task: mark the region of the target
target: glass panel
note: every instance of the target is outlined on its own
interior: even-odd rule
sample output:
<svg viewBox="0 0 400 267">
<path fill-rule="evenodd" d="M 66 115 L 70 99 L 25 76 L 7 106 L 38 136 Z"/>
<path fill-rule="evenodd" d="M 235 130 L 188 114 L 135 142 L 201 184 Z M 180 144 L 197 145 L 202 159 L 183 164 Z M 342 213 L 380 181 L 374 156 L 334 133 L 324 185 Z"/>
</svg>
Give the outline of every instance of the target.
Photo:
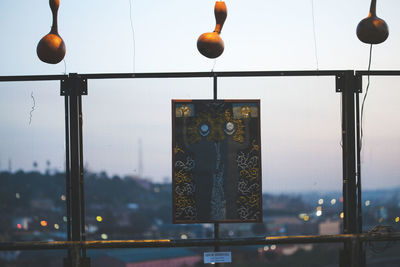
<svg viewBox="0 0 400 267">
<path fill-rule="evenodd" d="M 89 250 L 88 255 L 91 259 L 91 266 L 96 267 L 123 266 L 197 266 L 203 266 L 203 251 L 214 251 L 203 248 L 138 248 L 138 249 L 98 250 Z"/>
<path fill-rule="evenodd" d="M 88 229 L 88 239 L 117 239 L 170 238 L 197 238 L 206 236 L 208 228 L 198 225 L 172 225 L 171 190 L 171 124 L 171 99 L 211 99 L 213 94 L 212 79 L 192 79 L 147 79 L 125 80 L 109 80 L 89 81 L 89 97 L 83 97 L 84 139 L 84 158 L 86 173 L 85 181 L 86 209 L 86 221 Z"/>
<path fill-rule="evenodd" d="M 220 78 L 218 83 L 219 89 L 219 98 L 234 99 L 261 99 L 261 125 L 262 155 L 264 224 L 251 224 L 225 225 L 221 227 L 223 234 L 231 237 L 242 236 L 262 236 L 264 232 L 269 235 L 330 234 L 337 234 L 341 232 L 342 182 L 341 114 L 341 94 L 335 92 L 335 83 L 333 77 L 254 77 L 250 78 Z"/>
<path fill-rule="evenodd" d="M 56 267 L 63 266 L 63 259 L 67 257 L 67 252 L 62 250 L 50 250 L 30 251 L 25 251 L 0 252 L 0 266 L 25 267 L 23 266 L 38 267 L 42 266 L 51 267 Z"/>
<path fill-rule="evenodd" d="M 28 82 L 0 83 L 0 145 L 0 241 L 4 241 L 61 240 L 66 240 L 66 225 L 62 217 L 66 216 L 64 161 L 65 155 L 64 100 L 59 94 L 59 82 Z"/>
<path fill-rule="evenodd" d="M 342 244 L 297 244 L 277 245 L 271 244 L 273 245 L 259 246 L 252 246 L 221 248 L 221 251 L 232 251 L 232 257 L 232 266 L 238 266 L 242 267 L 247 266 L 271 266 L 276 267 L 297 266 L 304 267 L 339 266 L 339 252 L 342 248 Z"/>
<path fill-rule="evenodd" d="M 377 77 L 371 76 L 369 91 L 364 105 L 363 124 L 363 135 L 361 157 L 361 166 L 363 197 L 362 205 L 363 207 L 363 227 L 365 232 L 371 230 L 376 226 L 390 226 L 398 231 L 400 223 L 399 221 L 400 211 L 400 169 L 398 164 L 400 157 L 400 117 L 398 116 L 400 109 L 398 102 L 400 95 L 399 77 Z M 367 83 L 367 79 L 365 76 L 364 81 L 364 92 Z M 359 97 L 361 102 L 366 92 Z"/>
<path fill-rule="evenodd" d="M 395 267 L 400 265 L 400 258 L 398 254 L 400 247 L 399 243 L 391 242 L 370 242 L 366 243 L 365 247 L 366 251 L 366 260 L 367 266 L 376 266 Z"/>
<path fill-rule="evenodd" d="M 212 236 L 214 226 L 209 224 L 189 225 L 171 225 L 170 153 L 171 137 L 171 99 L 212 99 L 212 79 L 198 79 L 179 79 L 95 80 L 89 82 L 89 96 L 83 98 L 84 126 L 84 145 L 86 174 L 86 217 L 89 239 L 172 238 L 199 238 Z M 282 78 L 218 78 L 218 99 L 262 99 L 261 108 L 264 208 L 264 224 L 222 224 L 220 230 L 222 237 L 241 237 L 275 235 L 318 234 L 339 234 L 341 227 L 341 173 L 340 94 L 335 93 L 333 77 L 286 77 Z"/>
</svg>

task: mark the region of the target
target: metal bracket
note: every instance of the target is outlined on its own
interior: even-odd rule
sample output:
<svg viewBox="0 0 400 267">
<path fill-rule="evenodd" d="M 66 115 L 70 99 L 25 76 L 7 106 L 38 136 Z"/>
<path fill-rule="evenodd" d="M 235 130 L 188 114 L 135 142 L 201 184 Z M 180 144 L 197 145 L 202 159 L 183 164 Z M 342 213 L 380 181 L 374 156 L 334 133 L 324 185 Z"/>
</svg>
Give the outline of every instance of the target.
<svg viewBox="0 0 400 267">
<path fill-rule="evenodd" d="M 345 78 L 347 73 L 345 72 L 338 74 L 334 77 L 336 77 L 336 92 L 339 93 L 343 92 L 344 89 L 346 85 L 346 80 Z M 354 92 L 357 93 L 362 93 L 362 76 L 357 74 L 355 75 L 353 75 L 353 79 L 352 86 L 354 88 Z"/>
<path fill-rule="evenodd" d="M 339 74 L 334 77 L 336 77 L 335 81 L 336 79 L 336 92 L 338 93 L 343 92 L 343 88 L 345 87 L 345 82 L 344 75 L 346 74 L 342 73 L 340 74 Z"/>
<path fill-rule="evenodd" d="M 74 91 L 75 95 L 87 95 L 88 93 L 87 79 L 82 77 L 76 73 L 70 73 L 67 79 L 61 80 L 61 84 L 60 89 L 61 87 L 60 95 L 62 96 L 71 95 L 74 89 Z"/>
<path fill-rule="evenodd" d="M 355 84 L 356 82 L 355 87 L 356 93 L 362 93 L 362 75 L 356 74 L 355 79 Z"/>
</svg>

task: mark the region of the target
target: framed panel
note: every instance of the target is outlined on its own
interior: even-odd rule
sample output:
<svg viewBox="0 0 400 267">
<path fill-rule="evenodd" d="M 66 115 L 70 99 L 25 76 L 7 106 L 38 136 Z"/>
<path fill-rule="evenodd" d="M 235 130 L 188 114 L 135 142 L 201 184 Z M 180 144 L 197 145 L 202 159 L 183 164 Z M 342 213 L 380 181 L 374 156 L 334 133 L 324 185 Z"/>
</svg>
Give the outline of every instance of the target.
<svg viewBox="0 0 400 267">
<path fill-rule="evenodd" d="M 261 152 L 260 127 L 260 100 L 172 100 L 172 135 L 173 219 L 173 223 L 251 222 L 262 222 Z"/>
</svg>

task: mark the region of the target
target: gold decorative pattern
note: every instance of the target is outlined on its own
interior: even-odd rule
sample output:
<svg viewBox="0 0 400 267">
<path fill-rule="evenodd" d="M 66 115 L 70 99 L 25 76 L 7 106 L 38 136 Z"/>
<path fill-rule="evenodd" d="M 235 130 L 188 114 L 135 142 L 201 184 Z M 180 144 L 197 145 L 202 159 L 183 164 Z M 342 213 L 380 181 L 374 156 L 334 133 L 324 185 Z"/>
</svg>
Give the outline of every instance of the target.
<svg viewBox="0 0 400 267">
<path fill-rule="evenodd" d="M 177 116 L 180 117 L 186 117 L 190 116 L 191 112 L 191 108 L 187 105 L 183 105 L 178 108 L 177 109 Z"/>
<path fill-rule="evenodd" d="M 243 106 L 242 108 L 241 106 L 241 116 L 245 118 L 249 118 L 251 112 L 251 108 L 247 106 Z"/>
<path fill-rule="evenodd" d="M 187 132 L 189 143 L 193 144 L 199 142 L 202 137 L 199 132 L 199 128 L 204 124 L 208 125 L 210 132 L 206 137 L 208 141 L 213 142 L 217 142 L 222 141 L 227 137 L 223 130 L 227 122 L 232 122 L 235 126 L 235 131 L 233 135 L 233 140 L 240 143 L 244 143 L 244 139 L 245 127 L 241 119 L 232 119 L 231 112 L 227 109 L 223 114 L 219 113 L 201 112 L 197 113 L 195 118 L 193 118 L 189 125 Z"/>
<path fill-rule="evenodd" d="M 204 124 L 209 125 L 210 132 L 206 137 L 208 141 L 213 142 L 217 142 L 221 141 L 225 139 L 225 134 L 223 130 L 223 126 L 225 121 L 222 115 L 218 113 L 214 114 L 207 112 L 198 112 L 195 118 L 193 118 L 189 125 L 187 132 L 189 143 L 196 143 L 201 140 L 201 136 L 199 132 L 199 127 Z"/>
<path fill-rule="evenodd" d="M 237 200 L 238 208 L 238 215 L 242 220 L 253 219 L 257 219 L 260 215 L 259 209 L 261 201 L 260 196 L 260 188 L 259 181 L 261 173 L 260 172 L 260 163 L 258 151 L 259 151 L 259 146 L 256 142 L 256 140 L 252 140 L 252 148 L 249 153 L 240 152 L 237 157 L 237 164 L 239 171 L 240 177 L 238 183 L 238 189 L 239 195 Z"/>
<path fill-rule="evenodd" d="M 238 119 L 233 119 L 231 115 L 231 113 L 228 109 L 226 110 L 225 111 L 225 122 L 232 122 L 236 126 L 236 130 L 233 136 L 233 140 L 240 143 L 243 143 L 244 141 L 245 126 L 243 124 L 242 120 Z"/>
<path fill-rule="evenodd" d="M 180 147 L 179 148 L 177 144 L 174 148 L 174 153 L 175 155 L 179 153 L 179 152 L 184 153 L 184 152 Z"/>
<path fill-rule="evenodd" d="M 197 218 L 195 203 L 195 185 L 192 173 L 191 172 L 195 165 L 195 161 L 189 156 L 185 156 L 185 151 L 176 145 L 174 149 L 174 153 L 178 156 L 174 164 L 174 183 L 173 187 L 175 192 L 175 217 L 180 220 L 193 220 Z"/>
</svg>

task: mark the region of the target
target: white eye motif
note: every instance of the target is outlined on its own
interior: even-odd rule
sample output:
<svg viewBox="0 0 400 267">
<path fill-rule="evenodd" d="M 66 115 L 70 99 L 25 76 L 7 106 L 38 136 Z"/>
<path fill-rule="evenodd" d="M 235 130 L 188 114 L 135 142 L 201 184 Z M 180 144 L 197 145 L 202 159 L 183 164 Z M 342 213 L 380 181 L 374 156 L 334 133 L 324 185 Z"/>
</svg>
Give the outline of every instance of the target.
<svg viewBox="0 0 400 267">
<path fill-rule="evenodd" d="M 225 126 L 225 129 L 224 130 L 226 134 L 231 135 L 235 132 L 235 124 L 231 122 L 227 122 Z"/>
<path fill-rule="evenodd" d="M 235 130 L 234 129 L 234 124 L 232 122 L 228 122 L 226 125 L 226 129 L 229 131 Z"/>
<path fill-rule="evenodd" d="M 199 132 L 201 136 L 206 136 L 210 133 L 209 126 L 206 124 L 202 124 L 199 129 Z"/>
</svg>

